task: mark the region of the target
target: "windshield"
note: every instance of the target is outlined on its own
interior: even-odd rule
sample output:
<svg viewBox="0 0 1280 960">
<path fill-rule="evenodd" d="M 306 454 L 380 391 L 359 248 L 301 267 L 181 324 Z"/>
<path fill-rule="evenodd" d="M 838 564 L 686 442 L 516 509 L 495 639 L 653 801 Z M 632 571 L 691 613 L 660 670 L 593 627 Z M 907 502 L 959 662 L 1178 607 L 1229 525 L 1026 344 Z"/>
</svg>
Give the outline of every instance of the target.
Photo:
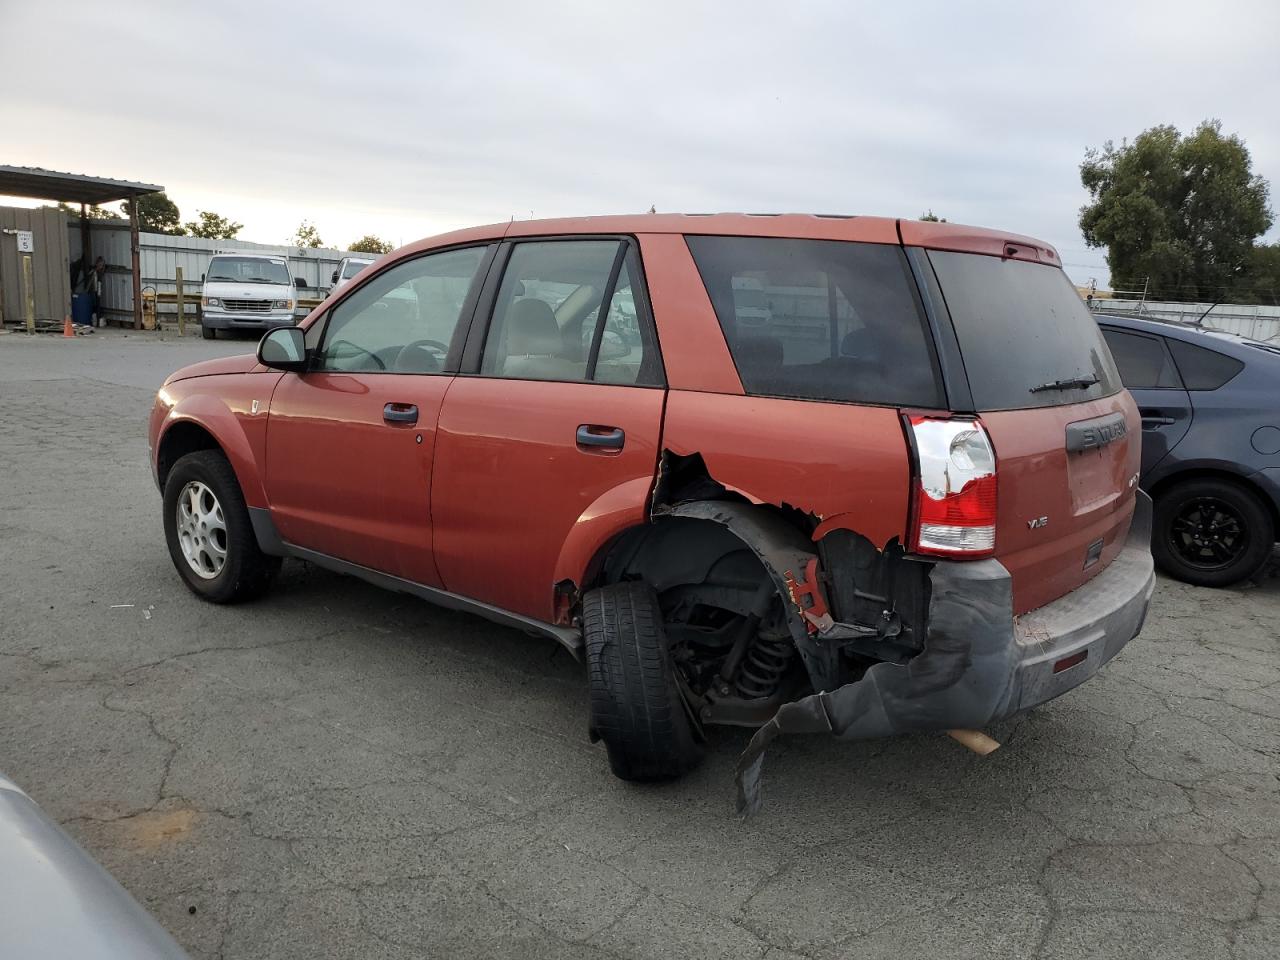
<svg viewBox="0 0 1280 960">
<path fill-rule="evenodd" d="M 370 261 L 352 260 L 348 260 L 344 266 L 341 275 L 341 279 L 350 279 L 356 276 L 361 270 L 370 265 Z"/>
<path fill-rule="evenodd" d="M 270 258 L 218 256 L 211 260 L 206 277 L 206 281 L 221 281 L 288 285 L 292 283 L 285 260 L 281 258 Z"/>
<path fill-rule="evenodd" d="M 1111 354 L 1092 316 L 1061 268 L 1019 260 L 964 253 L 933 251 L 928 252 L 953 323 L 977 411 L 992 411 L 1073 404 L 1114 394 L 1122 388 Z"/>
</svg>

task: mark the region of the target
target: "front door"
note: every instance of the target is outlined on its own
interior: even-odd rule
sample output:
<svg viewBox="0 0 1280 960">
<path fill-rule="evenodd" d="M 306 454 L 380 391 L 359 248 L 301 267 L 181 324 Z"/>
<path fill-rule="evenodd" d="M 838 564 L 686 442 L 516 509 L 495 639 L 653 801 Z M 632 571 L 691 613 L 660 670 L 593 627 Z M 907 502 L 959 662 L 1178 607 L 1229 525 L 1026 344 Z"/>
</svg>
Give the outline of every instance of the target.
<svg viewBox="0 0 1280 960">
<path fill-rule="evenodd" d="M 426 255 L 397 263 L 352 288 L 308 333 L 311 370 L 282 377 L 271 399 L 266 439 L 266 489 L 274 522 L 287 543 L 432 586 L 440 585 L 432 554 L 430 483 L 441 404 L 451 383 L 465 332 L 461 319 L 473 301 L 490 248 L 480 246 Z"/>
<path fill-rule="evenodd" d="M 554 620 L 554 568 L 570 531 L 606 496 L 633 505 L 635 523 L 644 522 L 658 459 L 664 395 L 661 366 L 634 248 L 628 240 L 595 239 L 514 242 L 499 257 L 510 255 L 495 296 L 481 356 L 463 369 L 446 396 L 440 418 L 432 499 L 437 565 L 446 589 L 545 621 Z M 479 324 L 472 337 L 485 333 Z"/>
<path fill-rule="evenodd" d="M 1145 478 L 1187 433 L 1193 414 L 1191 402 L 1168 350 L 1164 338 L 1103 325 L 1102 329 L 1123 381 L 1139 409 L 1142 427 L 1141 475 Z"/>
</svg>

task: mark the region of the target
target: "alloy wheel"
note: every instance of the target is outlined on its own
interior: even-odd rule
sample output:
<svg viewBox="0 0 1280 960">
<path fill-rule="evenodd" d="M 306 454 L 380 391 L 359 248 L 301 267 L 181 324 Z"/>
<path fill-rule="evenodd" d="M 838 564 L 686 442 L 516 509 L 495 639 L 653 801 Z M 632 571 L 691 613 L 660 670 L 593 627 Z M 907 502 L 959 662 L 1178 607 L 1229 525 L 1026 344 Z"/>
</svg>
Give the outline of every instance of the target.
<svg viewBox="0 0 1280 960">
<path fill-rule="evenodd" d="M 1248 548 L 1249 534 L 1239 514 L 1232 505 L 1216 497 L 1198 497 L 1186 502 L 1174 517 L 1169 528 L 1169 542 L 1176 554 L 1189 565 L 1205 571 L 1222 569 L 1234 563 Z"/>
<path fill-rule="evenodd" d="M 191 568 L 201 579 L 212 580 L 220 574 L 226 562 L 228 545 L 226 524 L 222 507 L 211 488 L 202 482 L 194 480 L 187 483 L 180 493 L 176 504 L 176 522 L 178 538 L 184 557 Z"/>
</svg>

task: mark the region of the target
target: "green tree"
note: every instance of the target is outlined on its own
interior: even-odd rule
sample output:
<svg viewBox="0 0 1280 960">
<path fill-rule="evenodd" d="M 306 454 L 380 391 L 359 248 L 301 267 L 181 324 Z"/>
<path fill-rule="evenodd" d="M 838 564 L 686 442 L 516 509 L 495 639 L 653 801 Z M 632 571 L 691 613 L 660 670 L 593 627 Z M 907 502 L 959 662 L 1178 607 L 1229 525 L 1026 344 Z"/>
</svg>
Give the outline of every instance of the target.
<svg viewBox="0 0 1280 960">
<path fill-rule="evenodd" d="M 163 192 L 141 195 L 136 198 L 140 227 L 141 231 L 174 235 L 182 235 L 184 231 L 180 223 L 180 211 L 176 204 Z M 121 204 L 126 218 L 130 215 L 130 201 L 126 200 Z"/>
<path fill-rule="evenodd" d="M 1258 245 L 1253 248 L 1248 263 L 1240 278 L 1231 298 L 1237 302 L 1257 303 L 1273 306 L 1280 305 L 1280 243 Z"/>
<path fill-rule="evenodd" d="M 298 247 L 311 248 L 319 248 L 325 246 L 314 224 L 307 220 L 303 220 L 300 224 L 290 242 Z"/>
<path fill-rule="evenodd" d="M 940 218 L 930 209 L 918 218 L 920 221 L 933 222 L 947 222 L 946 218 Z"/>
<path fill-rule="evenodd" d="M 197 211 L 197 221 L 187 222 L 184 226 L 187 233 L 192 236 L 209 239 L 234 239 L 243 228 L 243 224 L 238 223 L 210 211 Z"/>
<path fill-rule="evenodd" d="M 1250 154 L 1238 135 L 1223 136 L 1220 121 L 1207 120 L 1185 137 L 1172 125 L 1153 127 L 1117 147 L 1108 140 L 1101 150 L 1089 148 L 1080 169 L 1082 182 L 1092 201 L 1081 208 L 1080 225 L 1089 246 L 1105 247 L 1114 288 L 1139 290 L 1149 277 L 1148 296 L 1195 300 L 1215 300 L 1237 289 L 1239 278 L 1248 267 L 1254 242 L 1272 223 L 1267 181 L 1252 172 Z"/>
<path fill-rule="evenodd" d="M 383 254 L 390 252 L 393 248 L 392 244 L 379 238 L 375 235 L 367 234 L 349 245 L 347 249 L 352 252 Z"/>
</svg>

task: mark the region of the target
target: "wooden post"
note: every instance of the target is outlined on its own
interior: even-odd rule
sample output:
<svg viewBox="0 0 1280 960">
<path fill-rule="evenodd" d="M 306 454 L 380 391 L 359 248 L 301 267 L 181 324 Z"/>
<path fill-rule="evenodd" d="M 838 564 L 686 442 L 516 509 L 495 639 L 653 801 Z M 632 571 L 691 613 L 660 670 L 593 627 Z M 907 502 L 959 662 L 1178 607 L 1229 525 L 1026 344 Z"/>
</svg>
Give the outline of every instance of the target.
<svg viewBox="0 0 1280 960">
<path fill-rule="evenodd" d="M 179 336 L 185 336 L 185 306 L 183 280 L 183 271 L 181 266 L 177 266 L 175 271 L 176 293 L 177 321 Z"/>
<path fill-rule="evenodd" d="M 26 330 L 28 334 L 35 334 L 34 304 L 34 295 L 32 269 L 32 256 L 25 253 L 22 258 L 23 286 L 23 294 L 25 306 Z"/>
<path fill-rule="evenodd" d="M 82 202 L 80 206 L 80 233 L 82 252 L 82 276 L 87 288 L 88 273 L 92 265 L 92 257 L 89 220 L 88 222 L 86 204 Z"/>
<path fill-rule="evenodd" d="M 140 267 L 140 248 L 139 225 L 137 206 L 138 196 L 131 193 L 129 198 L 130 220 L 130 234 L 132 281 L 133 311 L 134 317 L 133 326 L 134 330 L 142 328 L 142 305 Z"/>
</svg>

